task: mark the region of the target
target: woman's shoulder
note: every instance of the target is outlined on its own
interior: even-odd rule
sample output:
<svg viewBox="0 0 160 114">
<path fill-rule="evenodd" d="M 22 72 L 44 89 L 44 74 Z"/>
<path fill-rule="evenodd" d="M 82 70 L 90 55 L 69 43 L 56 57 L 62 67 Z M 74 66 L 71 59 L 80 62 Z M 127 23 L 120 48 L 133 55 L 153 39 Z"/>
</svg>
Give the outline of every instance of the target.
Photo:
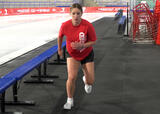
<svg viewBox="0 0 160 114">
<path fill-rule="evenodd" d="M 88 20 L 84 19 L 82 19 L 83 23 L 83 24 L 87 25 L 91 25 L 91 24 Z"/>
<path fill-rule="evenodd" d="M 82 19 L 83 23 L 87 23 L 86 24 L 90 23 L 88 20 L 84 19 Z"/>
<path fill-rule="evenodd" d="M 92 23 L 91 23 L 87 20 L 86 19 L 82 19 L 83 21 L 83 25 L 90 27 L 88 28 L 93 27 Z"/>
<path fill-rule="evenodd" d="M 67 26 L 71 24 L 71 20 L 72 19 L 68 20 L 62 23 L 63 26 Z"/>
<path fill-rule="evenodd" d="M 63 24 L 67 24 L 71 23 L 71 19 L 68 20 L 63 22 Z"/>
</svg>

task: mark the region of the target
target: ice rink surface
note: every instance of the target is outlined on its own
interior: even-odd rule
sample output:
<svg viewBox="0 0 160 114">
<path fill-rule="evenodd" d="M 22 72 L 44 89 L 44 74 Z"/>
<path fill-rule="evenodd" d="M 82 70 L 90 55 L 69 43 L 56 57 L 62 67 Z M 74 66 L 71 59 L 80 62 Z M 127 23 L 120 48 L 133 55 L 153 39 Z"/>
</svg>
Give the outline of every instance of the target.
<svg viewBox="0 0 160 114">
<path fill-rule="evenodd" d="M 0 65 L 21 55 L 36 48 L 57 38 L 59 29 L 62 23 L 63 22 L 71 18 L 69 14 L 62 14 L 58 13 L 60 14 L 46 14 L 26 15 L 6 16 L 1 16 L 0 19 Z M 106 17 L 112 17 L 116 14 L 114 13 L 84 13 L 82 17 L 83 19 L 87 19 L 91 23 L 101 18 Z"/>
</svg>

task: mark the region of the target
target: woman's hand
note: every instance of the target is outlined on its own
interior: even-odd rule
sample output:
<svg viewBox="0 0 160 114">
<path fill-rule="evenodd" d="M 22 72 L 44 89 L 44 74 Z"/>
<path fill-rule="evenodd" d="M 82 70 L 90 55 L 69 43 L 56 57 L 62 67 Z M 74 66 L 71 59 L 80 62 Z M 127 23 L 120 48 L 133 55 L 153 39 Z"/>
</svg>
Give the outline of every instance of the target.
<svg viewBox="0 0 160 114">
<path fill-rule="evenodd" d="M 84 48 L 84 44 L 81 43 L 76 41 L 77 42 L 72 42 L 71 45 L 72 48 L 78 50 L 80 50 Z"/>
<path fill-rule="evenodd" d="M 58 49 L 58 55 L 61 57 L 59 58 L 63 58 L 63 51 L 60 49 Z"/>
</svg>

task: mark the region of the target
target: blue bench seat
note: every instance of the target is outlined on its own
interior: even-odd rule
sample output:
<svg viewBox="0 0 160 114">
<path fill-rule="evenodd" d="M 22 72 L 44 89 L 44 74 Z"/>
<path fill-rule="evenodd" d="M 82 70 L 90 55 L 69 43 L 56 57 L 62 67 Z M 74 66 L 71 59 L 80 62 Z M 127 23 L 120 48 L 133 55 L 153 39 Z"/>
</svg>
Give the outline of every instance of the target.
<svg viewBox="0 0 160 114">
<path fill-rule="evenodd" d="M 0 78 L 0 93 L 2 93 L 14 83 L 17 81 L 13 78 Z"/>
<path fill-rule="evenodd" d="M 39 65 L 54 55 L 58 50 L 58 46 L 56 46 L 58 45 L 54 46 L 51 48 L 47 50 L 41 54 L 32 59 L 21 66 L 17 68 L 11 72 L 2 77 L 2 78 L 6 77 L 8 78 L 12 78 L 10 77 L 17 79 L 15 80 L 20 80 L 22 78 L 31 71 Z M 63 48 L 66 44 L 66 42 L 63 42 L 62 45 Z"/>
</svg>

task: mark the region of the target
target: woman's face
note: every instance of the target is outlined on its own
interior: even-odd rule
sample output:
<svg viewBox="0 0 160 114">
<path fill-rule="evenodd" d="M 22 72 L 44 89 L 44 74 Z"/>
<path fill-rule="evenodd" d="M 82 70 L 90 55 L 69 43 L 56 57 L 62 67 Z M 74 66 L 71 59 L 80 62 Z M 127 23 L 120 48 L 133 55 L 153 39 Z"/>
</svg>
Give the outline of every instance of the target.
<svg viewBox="0 0 160 114">
<path fill-rule="evenodd" d="M 81 10 L 77 8 L 73 8 L 70 13 L 72 17 L 72 24 L 75 26 L 79 25 L 81 21 L 81 18 L 82 14 Z"/>
</svg>

